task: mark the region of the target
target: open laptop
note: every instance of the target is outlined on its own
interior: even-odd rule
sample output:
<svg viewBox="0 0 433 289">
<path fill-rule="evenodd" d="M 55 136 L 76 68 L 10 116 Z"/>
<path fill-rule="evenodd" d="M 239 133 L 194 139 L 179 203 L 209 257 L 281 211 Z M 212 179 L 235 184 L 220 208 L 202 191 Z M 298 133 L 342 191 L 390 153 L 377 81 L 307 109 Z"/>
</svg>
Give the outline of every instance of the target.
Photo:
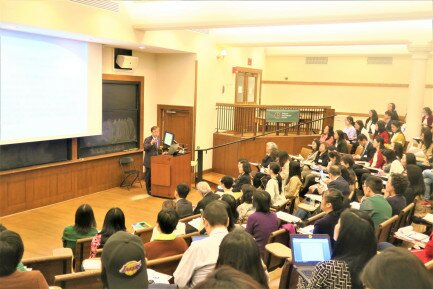
<svg viewBox="0 0 433 289">
<path fill-rule="evenodd" d="M 329 235 L 325 234 L 311 234 L 307 235 L 295 234 L 290 236 L 291 247 L 293 263 L 295 268 L 298 272 L 306 281 L 310 280 L 316 264 L 322 261 L 327 261 L 331 259 L 331 248 L 330 239 Z"/>
</svg>

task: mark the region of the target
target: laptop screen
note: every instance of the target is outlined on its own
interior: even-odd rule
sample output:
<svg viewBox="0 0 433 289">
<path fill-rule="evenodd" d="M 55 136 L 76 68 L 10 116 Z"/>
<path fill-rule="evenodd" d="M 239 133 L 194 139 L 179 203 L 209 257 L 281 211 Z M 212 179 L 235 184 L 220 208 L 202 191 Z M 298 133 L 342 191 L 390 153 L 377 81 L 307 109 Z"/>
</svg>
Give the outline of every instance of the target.
<svg viewBox="0 0 433 289">
<path fill-rule="evenodd" d="M 292 253 L 293 260 L 295 265 L 314 265 L 322 261 L 327 261 L 331 259 L 331 255 L 330 240 L 328 235 L 291 235 Z"/>
</svg>

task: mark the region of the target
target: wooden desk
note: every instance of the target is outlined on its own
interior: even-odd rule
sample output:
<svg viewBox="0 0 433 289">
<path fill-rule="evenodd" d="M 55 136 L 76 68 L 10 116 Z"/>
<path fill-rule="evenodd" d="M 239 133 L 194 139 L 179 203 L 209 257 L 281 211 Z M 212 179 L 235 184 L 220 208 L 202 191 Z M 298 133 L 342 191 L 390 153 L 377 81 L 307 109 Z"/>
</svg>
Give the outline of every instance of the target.
<svg viewBox="0 0 433 289">
<path fill-rule="evenodd" d="M 151 169 L 152 173 L 151 178 L 151 190 L 153 196 L 169 198 L 174 198 L 174 192 L 178 183 L 183 183 L 190 184 L 190 157 L 189 153 L 184 155 L 179 155 L 175 156 L 169 155 L 163 155 L 153 156 L 151 159 Z"/>
</svg>

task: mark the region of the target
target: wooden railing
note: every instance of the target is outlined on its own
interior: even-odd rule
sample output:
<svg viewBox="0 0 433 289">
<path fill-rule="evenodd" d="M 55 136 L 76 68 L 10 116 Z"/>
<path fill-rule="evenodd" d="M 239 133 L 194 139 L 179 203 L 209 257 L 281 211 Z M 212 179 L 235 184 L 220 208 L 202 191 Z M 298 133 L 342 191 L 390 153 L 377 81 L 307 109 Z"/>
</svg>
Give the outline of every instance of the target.
<svg viewBox="0 0 433 289">
<path fill-rule="evenodd" d="M 334 119 L 325 117 L 334 115 L 335 110 L 328 106 L 294 106 L 272 105 L 247 105 L 237 104 L 217 103 L 216 107 L 217 111 L 217 132 L 223 132 L 242 135 L 246 134 L 253 135 L 262 134 L 273 131 L 277 131 L 276 134 L 279 135 L 280 129 L 285 128 L 282 132 L 285 136 L 290 133 L 301 134 L 320 133 L 326 125 L 333 125 Z M 306 123 L 306 125 L 293 127 L 293 123 L 266 122 L 266 109 L 291 109 L 300 111 L 300 118 L 299 123 Z"/>
</svg>

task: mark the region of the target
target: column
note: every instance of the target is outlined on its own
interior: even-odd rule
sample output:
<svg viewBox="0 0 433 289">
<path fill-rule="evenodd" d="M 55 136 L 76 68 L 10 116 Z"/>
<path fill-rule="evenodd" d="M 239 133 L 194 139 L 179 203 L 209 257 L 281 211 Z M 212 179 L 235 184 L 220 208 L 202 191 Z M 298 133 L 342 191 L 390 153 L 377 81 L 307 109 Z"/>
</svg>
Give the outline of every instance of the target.
<svg viewBox="0 0 433 289">
<path fill-rule="evenodd" d="M 412 58 L 409 87 L 409 95 L 407 103 L 407 110 L 406 123 L 407 127 L 405 132 L 406 140 L 411 141 L 412 137 L 419 136 L 421 128 L 421 115 L 424 104 L 424 98 L 426 82 L 426 78 L 427 62 L 432 50 L 432 43 L 421 45 L 408 44 L 408 49 L 411 54 L 411 60 Z"/>
</svg>

